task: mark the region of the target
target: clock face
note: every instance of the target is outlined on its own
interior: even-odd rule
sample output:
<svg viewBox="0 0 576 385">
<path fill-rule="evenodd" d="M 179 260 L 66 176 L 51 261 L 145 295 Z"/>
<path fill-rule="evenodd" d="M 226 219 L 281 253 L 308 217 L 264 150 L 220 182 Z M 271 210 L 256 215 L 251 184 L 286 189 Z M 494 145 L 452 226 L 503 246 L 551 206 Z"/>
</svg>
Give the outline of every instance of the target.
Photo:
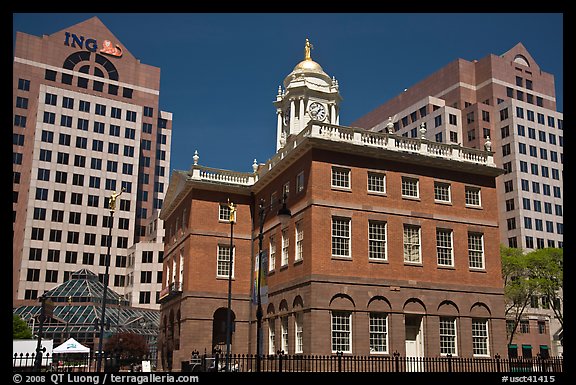
<svg viewBox="0 0 576 385">
<path fill-rule="evenodd" d="M 322 121 L 326 118 L 326 111 L 323 105 L 317 102 L 314 102 L 310 104 L 309 109 L 309 114 L 312 119 Z"/>
</svg>

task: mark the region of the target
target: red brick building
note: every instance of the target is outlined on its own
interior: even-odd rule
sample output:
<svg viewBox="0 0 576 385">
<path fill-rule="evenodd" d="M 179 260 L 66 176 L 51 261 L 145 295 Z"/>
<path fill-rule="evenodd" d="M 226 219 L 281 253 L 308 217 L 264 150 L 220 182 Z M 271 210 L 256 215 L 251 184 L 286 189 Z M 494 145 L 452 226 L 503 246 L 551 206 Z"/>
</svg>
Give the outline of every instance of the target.
<svg viewBox="0 0 576 385">
<path fill-rule="evenodd" d="M 230 243 L 234 244 L 231 301 L 234 322 L 231 344 L 231 353 L 256 353 L 256 306 L 254 302 L 255 261 L 259 251 L 260 220 L 264 217 L 262 238 L 263 264 L 263 294 L 262 353 L 267 354 L 282 350 L 288 354 L 317 354 L 390 355 L 395 352 L 409 356 L 440 356 L 485 357 L 506 353 L 506 334 L 499 248 L 500 244 L 495 179 L 503 171 L 495 166 L 491 152 L 425 140 L 425 127 L 418 138 L 409 138 L 387 132 L 372 132 L 338 125 L 339 84 L 305 53 L 305 57 L 286 78 L 275 103 L 278 116 L 278 153 L 264 164 L 254 164 L 254 173 L 238 173 L 199 166 L 197 156 L 190 170 L 173 172 L 161 215 L 166 227 L 160 337 L 158 350 L 165 368 L 177 369 L 193 350 L 210 352 L 215 346 L 226 350 L 226 320 Z M 283 198 L 292 215 L 284 224 L 276 214 Z M 230 225 L 228 200 L 237 207 L 236 224 Z"/>
</svg>

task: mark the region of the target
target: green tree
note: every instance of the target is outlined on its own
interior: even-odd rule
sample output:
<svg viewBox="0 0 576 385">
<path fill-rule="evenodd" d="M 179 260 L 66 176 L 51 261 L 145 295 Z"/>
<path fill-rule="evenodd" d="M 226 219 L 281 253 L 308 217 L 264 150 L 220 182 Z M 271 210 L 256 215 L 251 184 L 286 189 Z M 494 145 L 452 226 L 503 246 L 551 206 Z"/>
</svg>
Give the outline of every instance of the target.
<svg viewBox="0 0 576 385">
<path fill-rule="evenodd" d="M 562 296 L 563 272 L 563 254 L 562 249 L 551 248 L 539 249 L 526 253 L 520 249 L 501 246 L 502 272 L 504 283 L 505 305 L 505 314 L 507 319 L 513 319 L 513 328 L 508 329 L 509 344 L 512 343 L 518 325 L 526 308 L 530 302 L 532 295 L 542 295 L 548 298 L 554 312 L 563 327 Z"/>
<path fill-rule="evenodd" d="M 27 323 L 17 315 L 13 313 L 13 339 L 31 339 L 32 337 L 32 332 Z"/>
<path fill-rule="evenodd" d="M 546 248 L 534 250 L 526 255 L 529 260 L 530 271 L 532 279 L 537 282 L 539 293 L 547 298 L 554 313 L 563 328 L 563 249 L 559 248 Z"/>
</svg>

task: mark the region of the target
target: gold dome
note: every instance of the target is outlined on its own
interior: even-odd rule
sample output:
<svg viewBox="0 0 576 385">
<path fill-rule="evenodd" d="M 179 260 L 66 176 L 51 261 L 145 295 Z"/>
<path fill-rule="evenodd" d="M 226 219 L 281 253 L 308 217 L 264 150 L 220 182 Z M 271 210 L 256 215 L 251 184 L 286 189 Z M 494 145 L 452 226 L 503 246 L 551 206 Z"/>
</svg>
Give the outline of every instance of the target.
<svg viewBox="0 0 576 385">
<path fill-rule="evenodd" d="M 302 61 L 296 65 L 293 71 L 300 71 L 309 72 L 307 71 L 315 72 L 319 72 L 323 73 L 324 72 L 321 66 L 316 62 L 310 59 L 308 59 Z"/>
</svg>

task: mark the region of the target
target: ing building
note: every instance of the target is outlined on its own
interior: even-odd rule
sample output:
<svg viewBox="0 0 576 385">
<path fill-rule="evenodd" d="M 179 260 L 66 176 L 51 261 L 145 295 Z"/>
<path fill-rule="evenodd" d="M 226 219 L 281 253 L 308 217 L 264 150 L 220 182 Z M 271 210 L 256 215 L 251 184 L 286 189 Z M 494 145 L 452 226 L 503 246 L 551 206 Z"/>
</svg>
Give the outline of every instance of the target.
<svg viewBox="0 0 576 385">
<path fill-rule="evenodd" d="M 168 184 L 171 140 L 172 114 L 159 109 L 160 69 L 140 62 L 96 16 L 50 35 L 35 36 L 17 31 L 14 49 L 13 76 L 13 305 L 36 304 L 41 295 L 69 279 L 74 271 L 85 269 L 94 271 L 102 283 L 105 275 L 110 218 L 107 201 L 113 192 L 126 189 L 118 199 L 113 220 L 109 286 L 136 306 L 158 309 L 163 247 L 163 223 L 157 218 Z"/>
<path fill-rule="evenodd" d="M 228 280 L 231 272 L 231 353 L 256 353 L 258 339 L 264 354 L 334 354 L 376 355 L 439 356 L 485 357 L 506 354 L 503 288 L 499 250 L 500 234 L 498 223 L 496 177 L 504 171 L 496 166 L 492 152 L 427 140 L 424 126 L 415 139 L 388 132 L 380 133 L 339 125 L 340 84 L 312 59 L 307 42 L 304 58 L 286 77 L 276 96 L 277 138 L 276 154 L 264 163 L 254 162 L 252 174 L 204 167 L 197 153 L 189 170 L 173 172 L 161 215 L 166 227 L 164 266 L 158 353 L 164 369 L 179 369 L 194 349 L 201 352 L 219 348 L 226 352 Z M 256 317 L 257 255 L 261 255 L 261 286 L 263 315 L 260 331 Z M 291 219 L 282 222 L 276 214 L 284 202 L 291 213 Z M 235 204 L 235 224 L 229 224 L 230 201 Z"/>
<path fill-rule="evenodd" d="M 557 110 L 553 75 L 542 70 L 521 42 L 501 55 L 491 54 L 479 60 L 457 59 L 351 124 L 375 132 L 387 131 L 390 124 L 392 132 L 408 137 L 417 137 L 419 127 L 423 122 L 427 128 L 426 137 L 432 141 L 451 144 L 462 144 L 467 147 L 482 148 L 486 139 L 491 140 L 495 163 L 506 171 L 497 178 L 498 207 L 501 241 L 503 245 L 529 251 L 534 249 L 563 247 L 563 113 Z M 525 351 L 536 353 L 551 346 L 554 356 L 562 352 L 560 323 L 554 316 L 546 298 L 536 298 L 531 301 L 529 320 L 532 327 L 520 329 L 532 331 L 533 336 L 526 336 Z M 553 340 L 545 343 L 549 334 Z"/>
</svg>

